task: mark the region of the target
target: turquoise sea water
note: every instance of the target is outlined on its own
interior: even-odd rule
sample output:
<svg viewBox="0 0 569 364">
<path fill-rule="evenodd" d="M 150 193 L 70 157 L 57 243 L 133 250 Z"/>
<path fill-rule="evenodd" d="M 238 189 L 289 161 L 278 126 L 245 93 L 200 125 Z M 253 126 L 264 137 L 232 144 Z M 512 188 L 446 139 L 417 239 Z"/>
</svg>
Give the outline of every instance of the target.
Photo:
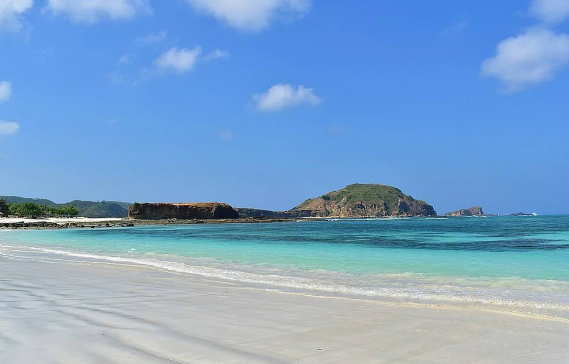
<svg viewBox="0 0 569 364">
<path fill-rule="evenodd" d="M 115 229 L 0 231 L 0 255 L 22 259 L 80 260 L 117 264 L 143 265 L 175 272 L 244 282 L 283 290 L 304 291 L 387 299 L 402 299 L 412 301 L 445 301 L 543 307 L 567 310 L 569 306 L 569 216 L 539 217 L 498 217 L 476 218 L 350 220 L 255 224 L 157 226 Z"/>
</svg>

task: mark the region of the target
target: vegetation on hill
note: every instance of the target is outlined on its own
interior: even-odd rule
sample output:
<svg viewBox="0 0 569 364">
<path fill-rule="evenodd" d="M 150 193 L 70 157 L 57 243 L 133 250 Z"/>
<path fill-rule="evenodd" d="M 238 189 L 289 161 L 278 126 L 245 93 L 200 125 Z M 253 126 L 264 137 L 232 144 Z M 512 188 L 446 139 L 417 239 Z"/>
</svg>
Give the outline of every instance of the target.
<svg viewBox="0 0 569 364">
<path fill-rule="evenodd" d="M 15 216 L 28 218 L 49 217 L 74 217 L 79 214 L 78 210 L 73 206 L 50 207 L 46 205 L 41 205 L 32 202 L 14 203 L 9 204 L 4 200 L 0 198 L 0 216 Z"/>
<path fill-rule="evenodd" d="M 76 200 L 64 205 L 72 205 L 77 207 L 80 212 L 80 216 L 95 218 L 119 218 L 126 217 L 128 213 L 128 208 L 123 207 L 120 203 L 103 201 L 99 202 L 83 201 Z M 127 204 L 129 206 L 131 205 Z"/>
<path fill-rule="evenodd" d="M 43 205 L 51 207 L 56 207 L 58 204 L 50 200 L 45 199 L 27 198 L 20 197 L 16 196 L 0 196 L 0 199 L 5 200 L 7 203 L 12 204 L 16 203 L 21 204 L 31 202 L 39 205 Z"/>
<path fill-rule="evenodd" d="M 413 197 L 405 195 L 400 189 L 394 187 L 377 184 L 352 184 L 341 190 L 333 192 L 327 195 L 322 196 L 323 198 L 339 202 L 345 198 L 347 203 L 356 203 L 363 202 L 376 204 L 385 202 L 389 205 L 394 205 L 398 203 L 400 199 L 407 198 L 411 201 L 415 201 Z M 424 201 L 417 201 L 424 204 Z"/>
<path fill-rule="evenodd" d="M 295 208 L 291 211 L 312 211 L 313 216 L 362 217 L 407 216 L 436 216 L 436 213 L 432 206 L 423 201 L 417 200 L 410 196 L 404 194 L 401 190 L 394 187 L 377 184 L 352 184 L 341 190 L 334 191 L 314 199 L 310 199 Z"/>
<path fill-rule="evenodd" d="M 0 199 L 0 217 L 3 216 L 8 216 L 9 214 L 9 205 L 6 200 Z"/>
<path fill-rule="evenodd" d="M 5 200 L 7 204 L 19 204 L 32 203 L 40 206 L 44 206 L 57 209 L 66 208 L 73 206 L 78 210 L 78 216 L 93 218 L 122 218 L 127 216 L 129 208 L 131 204 L 126 202 L 106 201 L 97 202 L 87 201 L 74 201 L 62 204 L 58 204 L 50 200 L 42 199 L 25 198 L 14 196 L 9 196 L 1 197 L 0 195 L 0 199 Z M 4 216 L 8 216 L 5 213 Z"/>
</svg>

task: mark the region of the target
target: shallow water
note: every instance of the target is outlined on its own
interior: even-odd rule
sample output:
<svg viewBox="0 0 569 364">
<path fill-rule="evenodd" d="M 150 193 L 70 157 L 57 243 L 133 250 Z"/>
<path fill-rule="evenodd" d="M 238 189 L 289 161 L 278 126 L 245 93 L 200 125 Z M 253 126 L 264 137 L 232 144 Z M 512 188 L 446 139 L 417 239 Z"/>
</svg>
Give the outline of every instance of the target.
<svg viewBox="0 0 569 364">
<path fill-rule="evenodd" d="M 177 272 L 238 281 L 286 290 L 315 291 L 325 294 L 359 296 L 412 301 L 441 301 L 558 309 L 567 310 L 569 304 L 569 216 L 546 217 L 499 217 L 477 218 L 351 220 L 265 224 L 158 226 L 116 229 L 0 231 L 0 254 L 31 259 L 72 260 L 141 265 Z"/>
</svg>

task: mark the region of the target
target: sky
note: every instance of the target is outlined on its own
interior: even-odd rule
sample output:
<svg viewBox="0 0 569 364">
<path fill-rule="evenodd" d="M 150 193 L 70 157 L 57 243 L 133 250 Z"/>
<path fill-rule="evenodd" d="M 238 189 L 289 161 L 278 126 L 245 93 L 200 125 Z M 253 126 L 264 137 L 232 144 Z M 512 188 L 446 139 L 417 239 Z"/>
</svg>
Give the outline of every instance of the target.
<svg viewBox="0 0 569 364">
<path fill-rule="evenodd" d="M 488 213 L 537 212 L 543 214 L 569 213 L 569 0 L 435 1 L 375 0 L 347 1 L 299 0 L 0 0 L 0 194 L 42 198 L 63 202 L 76 199 L 145 202 L 221 201 L 237 206 L 282 210 L 352 183 L 380 183 L 398 187 L 415 198 L 428 201 L 440 213 L 481 204 Z"/>
</svg>

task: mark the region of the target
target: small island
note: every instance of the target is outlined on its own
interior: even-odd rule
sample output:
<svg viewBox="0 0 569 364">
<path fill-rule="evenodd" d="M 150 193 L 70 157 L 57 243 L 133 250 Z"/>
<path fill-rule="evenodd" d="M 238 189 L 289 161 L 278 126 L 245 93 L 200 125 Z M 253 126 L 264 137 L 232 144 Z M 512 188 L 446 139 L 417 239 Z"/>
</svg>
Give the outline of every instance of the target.
<svg viewBox="0 0 569 364">
<path fill-rule="evenodd" d="M 301 204 L 288 211 L 273 211 L 242 208 L 237 209 L 241 217 L 297 218 L 375 218 L 400 217 L 432 217 L 437 216 L 435 209 L 429 204 L 421 200 L 417 200 L 410 196 L 405 194 L 399 188 L 378 184 L 352 184 L 340 190 L 331 192 L 321 196 L 307 200 Z"/>
<path fill-rule="evenodd" d="M 479 217 L 482 216 L 486 216 L 481 206 L 477 206 L 467 209 L 462 209 L 457 211 L 446 213 L 445 216 L 450 217 L 470 217 L 475 216 Z"/>
</svg>

